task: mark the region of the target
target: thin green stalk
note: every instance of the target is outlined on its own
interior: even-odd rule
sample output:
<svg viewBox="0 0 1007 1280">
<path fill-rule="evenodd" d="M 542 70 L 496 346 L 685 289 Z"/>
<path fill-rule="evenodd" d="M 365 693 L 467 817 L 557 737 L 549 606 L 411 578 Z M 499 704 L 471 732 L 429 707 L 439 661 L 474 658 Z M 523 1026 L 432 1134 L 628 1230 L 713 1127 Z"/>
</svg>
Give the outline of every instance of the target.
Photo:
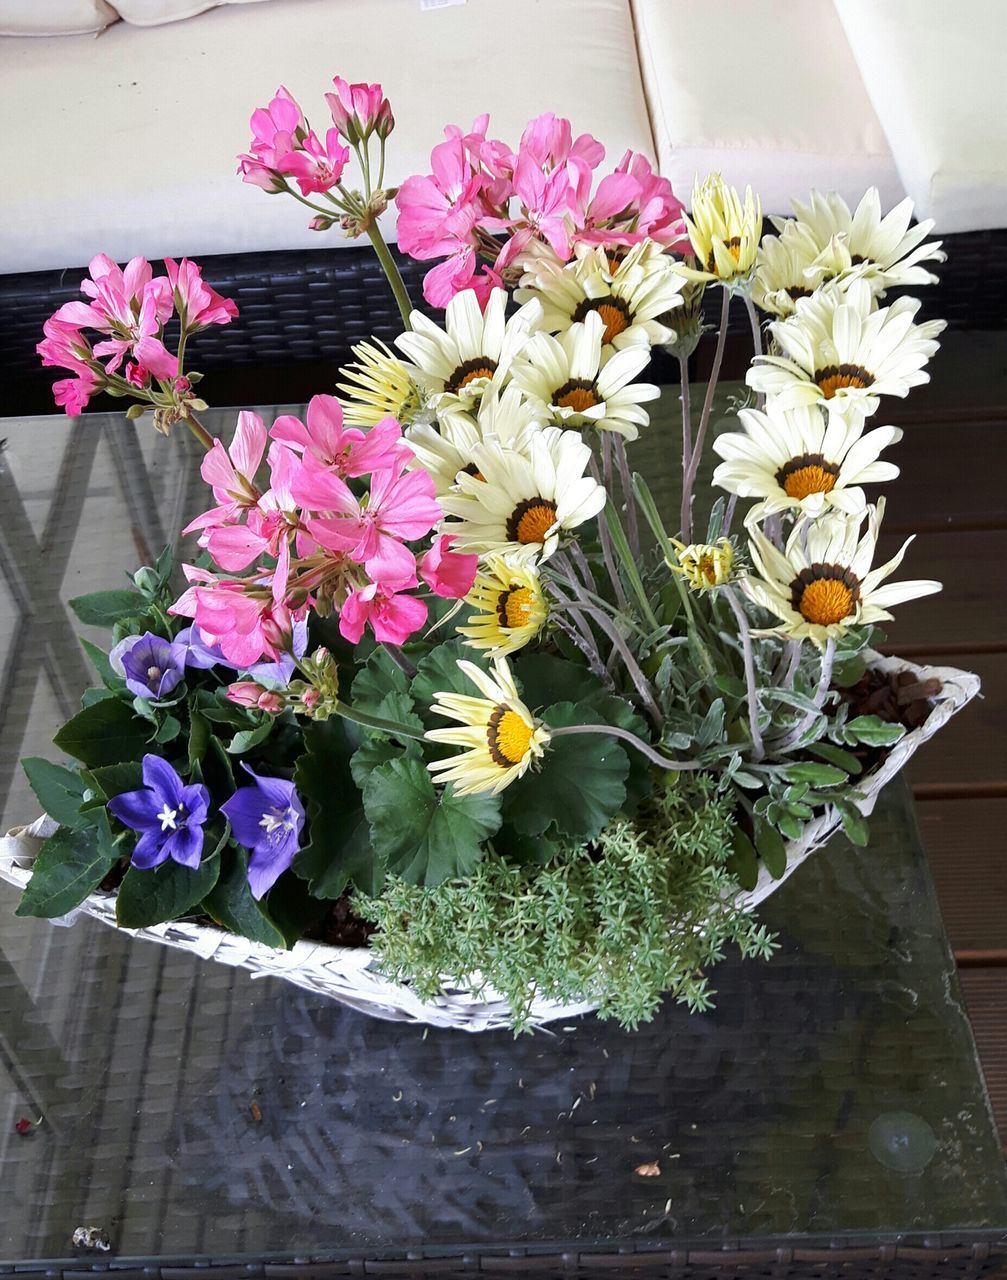
<svg viewBox="0 0 1007 1280">
<path fill-rule="evenodd" d="M 366 229 L 379 262 L 390 286 L 406 329 L 411 329 L 410 317 L 413 307 L 400 272 L 375 220 L 371 218 Z"/>
<path fill-rule="evenodd" d="M 652 609 L 634 558 L 614 505 L 609 498 L 604 512 L 612 543 L 621 563 L 627 579 L 640 606 L 642 614 L 655 631 L 660 625 Z"/>
<path fill-rule="evenodd" d="M 422 731 L 418 732 L 411 728 L 398 722 L 370 715 L 350 707 L 338 699 L 335 704 L 336 712 L 352 722 L 368 728 L 383 732 L 395 737 L 422 740 L 424 735 Z"/>
<path fill-rule="evenodd" d="M 593 733 L 613 736 L 626 741 L 658 767 L 672 771 L 697 770 L 703 767 L 701 762 L 696 760 L 676 761 L 663 756 L 633 733 L 618 726 L 606 724 L 588 724 L 563 726 L 549 729 L 550 736 L 554 738 L 583 733 Z"/>
<path fill-rule="evenodd" d="M 727 334 L 731 294 L 725 287 L 721 285 L 723 295 L 720 325 L 714 359 L 694 445 L 683 480 L 682 507 L 682 539 L 687 543 L 692 542 L 692 513 L 693 491 L 712 410 L 715 392 L 722 364 Z"/>
<path fill-rule="evenodd" d="M 213 448 L 215 438 L 203 425 L 190 409 L 186 413 L 182 420 L 193 435 L 208 452 Z"/>
</svg>

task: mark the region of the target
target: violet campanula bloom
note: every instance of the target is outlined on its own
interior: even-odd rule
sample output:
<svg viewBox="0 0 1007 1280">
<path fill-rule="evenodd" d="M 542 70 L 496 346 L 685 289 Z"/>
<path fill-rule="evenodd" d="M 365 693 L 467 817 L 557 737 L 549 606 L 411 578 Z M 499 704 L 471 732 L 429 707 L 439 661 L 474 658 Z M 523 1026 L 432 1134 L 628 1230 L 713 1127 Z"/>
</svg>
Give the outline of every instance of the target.
<svg viewBox="0 0 1007 1280">
<path fill-rule="evenodd" d="M 110 666 L 125 679 L 127 688 L 137 697 L 159 700 L 168 695 L 183 680 L 185 659 L 184 646 L 147 631 L 143 636 L 128 636 L 115 645 L 109 655 Z"/>
<path fill-rule="evenodd" d="M 250 888 L 254 898 L 261 899 L 283 872 L 289 868 L 299 847 L 299 838 L 304 819 L 304 810 L 293 783 L 275 777 L 260 777 L 242 761 L 242 766 L 255 782 L 253 786 L 241 788 L 220 808 L 230 822 L 236 841 L 251 853 L 248 872 Z"/>
<path fill-rule="evenodd" d="M 208 813 L 209 793 L 203 784 L 185 784 L 171 765 L 159 756 L 146 754 L 142 765 L 144 788 L 124 793 L 109 800 L 107 808 L 123 824 L 140 833 L 132 855 L 132 864 L 144 870 L 158 866 L 170 859 L 183 866 L 194 869 L 200 865 L 204 839 L 203 825 Z"/>
<path fill-rule="evenodd" d="M 303 658 L 307 648 L 308 636 L 307 618 L 294 622 L 291 633 L 293 654 L 284 650 L 275 662 L 258 662 L 248 669 L 247 674 L 253 679 L 268 686 L 287 687 L 296 669 L 295 659 Z"/>
<path fill-rule="evenodd" d="M 200 669 L 208 669 L 219 665 L 228 666 L 227 661 L 218 645 L 208 645 L 202 638 L 198 627 L 194 624 L 179 631 L 175 639 L 176 644 L 184 646 L 183 662 L 185 666 Z"/>
</svg>

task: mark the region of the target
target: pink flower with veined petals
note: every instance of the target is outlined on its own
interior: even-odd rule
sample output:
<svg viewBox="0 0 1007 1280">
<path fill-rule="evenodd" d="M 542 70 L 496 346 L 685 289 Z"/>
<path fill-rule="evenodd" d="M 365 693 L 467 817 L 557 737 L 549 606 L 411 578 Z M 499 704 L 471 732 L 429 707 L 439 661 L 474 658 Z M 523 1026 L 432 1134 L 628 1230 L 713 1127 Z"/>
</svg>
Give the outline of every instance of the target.
<svg viewBox="0 0 1007 1280">
<path fill-rule="evenodd" d="M 356 428 L 343 428 L 343 408 L 335 397 L 319 394 L 310 399 L 306 415 L 306 424 L 292 415 L 279 415 L 270 430 L 272 438 L 283 443 L 296 452 L 310 455 L 327 468 L 344 477 L 359 477 L 409 460 L 412 452 L 401 441 L 402 433 L 400 424 L 393 418 L 385 418 L 365 432 Z"/>
<path fill-rule="evenodd" d="M 326 192 L 338 184 L 349 158 L 349 148 L 340 145 L 338 129 L 332 128 L 327 131 L 324 145 L 313 131 L 306 133 L 296 149 L 292 149 L 277 157 L 275 167 L 278 172 L 294 177 L 303 195 Z"/>
<path fill-rule="evenodd" d="M 89 369 L 83 367 L 76 377 L 59 380 L 53 384 L 53 394 L 55 403 L 63 407 L 66 413 L 71 416 L 79 415 L 87 404 L 92 395 L 102 388 L 97 376 Z"/>
<path fill-rule="evenodd" d="M 497 269 L 486 264 L 479 265 L 475 251 L 471 248 L 466 248 L 429 271 L 424 278 L 423 287 L 424 298 L 433 306 L 445 308 L 457 293 L 467 289 L 474 290 L 481 307 L 485 308 L 492 290 L 503 286 L 503 277 Z"/>
<path fill-rule="evenodd" d="M 306 123 L 300 107 L 284 86 L 280 86 L 273 98 L 265 108 L 257 108 L 252 114 L 250 122 L 253 138 L 250 149 L 263 163 L 275 168 L 275 159 L 293 146 L 297 135 L 306 131 Z"/>
<path fill-rule="evenodd" d="M 573 141 L 570 121 L 550 112 L 539 116 L 528 124 L 522 134 L 519 151 L 546 172 L 565 164 L 572 158 L 580 160 L 590 169 L 595 169 L 604 159 L 605 147 L 590 134 L 583 134 Z"/>
<path fill-rule="evenodd" d="M 169 257 L 164 259 L 168 281 L 173 292 L 174 304 L 186 328 L 191 331 L 211 325 L 225 325 L 238 316 L 238 308 L 232 300 L 223 297 L 203 281 L 201 267 L 186 257 L 179 263 Z"/>
<path fill-rule="evenodd" d="M 471 590 L 478 567 L 478 555 L 454 552 L 450 549 L 454 535 L 440 535 L 420 561 L 420 572 L 424 580 L 435 594 L 443 598 L 461 599 Z"/>
<path fill-rule="evenodd" d="M 424 537 L 444 514 L 436 500 L 433 478 L 422 469 L 401 473 L 401 464 L 373 473 L 366 503 L 361 504 L 342 479 L 322 466 L 310 455 L 306 455 L 292 485 L 293 499 L 309 510 L 325 514 L 305 519 L 306 530 L 319 544 L 331 550 L 346 552 L 352 560 L 363 565 L 371 578 L 402 582 L 415 572 L 414 556 L 402 543 Z"/>
<path fill-rule="evenodd" d="M 222 579 L 190 565 L 184 565 L 183 569 L 190 584 L 186 591 L 169 609 L 170 614 L 193 617 L 207 646 L 218 645 L 229 663 L 239 670 L 246 670 L 265 655 L 274 661 L 290 646 L 293 623 L 307 614 L 307 604 L 293 611 L 259 583 Z"/>
<path fill-rule="evenodd" d="M 324 94 L 336 129 L 347 141 L 354 142 L 367 138 L 375 130 L 380 137 L 386 138 L 394 126 L 394 120 L 391 109 L 380 84 L 349 83 L 337 76 L 332 79 L 336 92 Z"/>
<path fill-rule="evenodd" d="M 397 582 L 389 581 L 373 582 L 350 593 L 343 605 L 339 617 L 339 629 L 342 636 L 355 645 L 361 640 L 366 623 L 370 625 L 378 642 L 401 645 L 425 623 L 427 616 L 427 607 L 424 602 L 406 593 L 417 584 L 414 574 L 411 579 Z"/>
<path fill-rule="evenodd" d="M 289 561 L 289 542 L 299 524 L 299 515 L 289 486 L 299 464 L 295 455 L 280 442 L 272 442 L 269 451 L 270 487 L 252 505 L 242 505 L 239 516 L 244 516 L 247 523 L 226 522 L 212 524 L 200 540 L 220 567 L 229 572 L 238 572 L 265 554 L 278 559 L 273 578 L 274 598 L 280 599 L 285 595 Z"/>
<path fill-rule="evenodd" d="M 203 457 L 200 470 L 203 480 L 210 485 L 218 505 L 189 523 L 183 530 L 183 535 L 213 526 L 236 522 L 259 501 L 261 494 L 253 479 L 261 463 L 267 440 L 267 431 L 260 416 L 249 411 L 241 411 L 229 450 L 216 438 L 212 447 Z"/>
<path fill-rule="evenodd" d="M 423 260 L 454 252 L 466 245 L 474 244 L 473 229 L 484 211 L 478 198 L 487 180 L 483 174 L 474 172 L 465 143 L 460 137 L 452 137 L 434 147 L 431 156 L 432 175 L 407 177 L 395 198 L 398 209 L 397 236 L 400 248 L 411 256 Z"/>
<path fill-rule="evenodd" d="M 135 361 L 128 361 L 125 366 L 124 371 L 124 375 L 127 382 L 139 389 L 145 388 L 148 384 L 150 375 L 149 371 Z"/>
</svg>

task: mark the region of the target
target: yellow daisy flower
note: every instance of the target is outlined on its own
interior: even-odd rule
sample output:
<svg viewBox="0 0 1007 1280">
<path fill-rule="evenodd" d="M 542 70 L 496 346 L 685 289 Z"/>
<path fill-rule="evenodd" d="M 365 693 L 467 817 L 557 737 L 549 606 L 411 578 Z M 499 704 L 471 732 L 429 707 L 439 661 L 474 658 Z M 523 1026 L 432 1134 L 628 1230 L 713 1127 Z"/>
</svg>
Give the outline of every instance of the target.
<svg viewBox="0 0 1007 1280">
<path fill-rule="evenodd" d="M 721 538 L 716 544 L 685 544 L 676 539 L 670 539 L 677 553 L 678 563 L 667 566 L 674 572 L 682 574 L 691 590 L 698 591 L 711 589 L 728 583 L 731 578 L 734 555 L 733 547 L 728 538 Z"/>
<path fill-rule="evenodd" d="M 691 217 L 686 215 L 685 219 L 693 247 L 701 265 L 698 271 L 682 266 L 678 269 L 686 278 L 722 281 L 728 283 L 748 277 L 754 266 L 762 228 L 761 205 L 748 186 L 743 203 L 736 189 L 726 186 L 720 174 L 711 174 L 701 183 L 697 182 L 693 191 Z"/>
<path fill-rule="evenodd" d="M 490 657 L 499 658 L 515 652 L 531 641 L 542 629 L 548 617 L 548 607 L 539 574 L 535 568 L 515 558 L 492 554 L 487 556 L 465 601 L 476 610 L 467 625 L 456 628 L 470 646 L 487 651 Z"/>
<path fill-rule="evenodd" d="M 438 782 L 452 782 L 458 795 L 482 793 L 497 794 L 525 774 L 533 762 L 541 757 L 550 739 L 548 728 L 535 718 L 520 699 L 506 659 L 495 661 L 493 674 L 485 673 L 472 663 L 462 660 L 457 665 L 484 696 L 476 697 L 443 692 L 437 693 L 432 709 L 447 718 L 460 722 L 461 727 L 430 730 L 424 735 L 428 740 L 467 748 L 460 754 L 430 763 L 428 767 Z"/>
<path fill-rule="evenodd" d="M 424 397 L 413 368 L 401 360 L 379 339 L 354 345 L 351 350 L 355 359 L 343 368 L 342 375 L 348 381 L 337 384 L 346 426 L 370 427 L 391 416 L 404 426 L 412 421 L 424 407 Z"/>
</svg>

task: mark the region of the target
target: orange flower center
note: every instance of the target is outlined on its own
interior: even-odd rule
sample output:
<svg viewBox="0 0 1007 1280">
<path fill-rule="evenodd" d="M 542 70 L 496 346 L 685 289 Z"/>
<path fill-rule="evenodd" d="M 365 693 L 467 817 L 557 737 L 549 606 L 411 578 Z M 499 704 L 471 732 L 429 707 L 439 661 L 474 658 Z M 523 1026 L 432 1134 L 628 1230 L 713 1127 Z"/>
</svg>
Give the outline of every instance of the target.
<svg viewBox="0 0 1007 1280">
<path fill-rule="evenodd" d="M 814 379 L 826 400 L 833 398 L 839 390 L 849 388 L 866 389 L 874 383 L 874 376 L 862 366 L 845 363 L 838 365 L 832 365 L 816 371 Z"/>
<path fill-rule="evenodd" d="M 445 383 L 445 392 L 456 393 L 477 379 L 491 379 L 497 368 L 497 362 L 486 356 L 479 356 L 460 365 L 454 370 Z"/>
<path fill-rule="evenodd" d="M 789 497 L 801 500 L 813 494 L 831 492 L 835 485 L 839 470 L 837 465 L 825 461 L 821 454 L 807 454 L 793 458 L 777 471 L 776 476 L 777 481 Z"/>
<path fill-rule="evenodd" d="M 551 500 L 536 496 L 525 500 L 516 506 L 506 523 L 507 540 L 521 544 L 542 543 L 546 536 L 556 523 L 556 504 Z"/>
<path fill-rule="evenodd" d="M 601 403 L 594 382 L 582 379 L 572 379 L 556 390 L 553 397 L 554 402 L 557 406 L 571 409 L 578 413 L 583 413 Z"/>
<path fill-rule="evenodd" d="M 496 610 L 501 626 L 508 629 L 513 629 L 526 626 L 536 603 L 535 595 L 528 587 L 512 587 L 499 594 Z"/>
<path fill-rule="evenodd" d="M 816 564 L 802 570 L 791 586 L 791 603 L 806 621 L 816 625 L 827 626 L 837 624 L 855 613 L 860 597 L 860 581 L 848 568 L 838 565 Z"/>
<path fill-rule="evenodd" d="M 628 306 L 623 299 L 611 295 L 606 297 L 585 299 L 577 306 L 571 317 L 574 322 L 582 322 L 591 311 L 598 312 L 605 325 L 602 343 L 609 344 L 631 325 L 633 319 Z"/>
<path fill-rule="evenodd" d="M 517 712 L 501 704 L 496 706 L 490 717 L 487 727 L 487 742 L 489 753 L 494 763 L 504 769 L 512 768 L 523 761 L 528 752 L 534 732 L 533 727 Z"/>
<path fill-rule="evenodd" d="M 737 263 L 740 259 L 741 243 L 741 238 L 736 236 L 722 242 L 725 247 Z M 709 273 L 715 275 L 719 274 L 717 270 L 715 254 L 713 248 L 711 247 L 706 264 L 706 268 Z"/>
<path fill-rule="evenodd" d="M 480 481 L 485 482 L 485 478 L 474 462 L 471 462 L 460 470 L 459 474 L 464 474 L 469 475 Z"/>
</svg>

